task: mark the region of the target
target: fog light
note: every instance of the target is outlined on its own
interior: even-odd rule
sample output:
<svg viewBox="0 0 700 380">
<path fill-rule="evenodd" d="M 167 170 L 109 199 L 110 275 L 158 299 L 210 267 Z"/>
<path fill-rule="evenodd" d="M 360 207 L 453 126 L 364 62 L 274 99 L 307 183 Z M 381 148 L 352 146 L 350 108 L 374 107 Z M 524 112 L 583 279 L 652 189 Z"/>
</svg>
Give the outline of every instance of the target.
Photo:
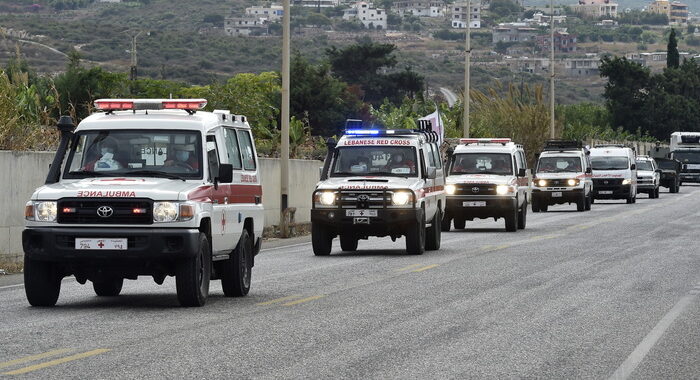
<svg viewBox="0 0 700 380">
<path fill-rule="evenodd" d="M 333 219 L 335 216 L 334 212 L 329 212 L 327 215 L 329 219 Z"/>
</svg>

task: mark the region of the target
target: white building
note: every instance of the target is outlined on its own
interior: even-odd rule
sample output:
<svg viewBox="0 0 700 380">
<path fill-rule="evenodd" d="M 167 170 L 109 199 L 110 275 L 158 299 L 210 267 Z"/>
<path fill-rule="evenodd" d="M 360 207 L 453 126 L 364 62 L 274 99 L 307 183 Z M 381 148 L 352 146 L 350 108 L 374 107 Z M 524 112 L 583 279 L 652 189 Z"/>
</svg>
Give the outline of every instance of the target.
<svg viewBox="0 0 700 380">
<path fill-rule="evenodd" d="M 314 8 L 332 8 L 341 5 L 341 0 L 294 0 L 292 5 Z"/>
<path fill-rule="evenodd" d="M 225 19 L 224 29 L 226 34 L 232 36 L 248 36 L 254 34 L 263 34 L 267 32 L 267 25 L 266 25 L 256 17 L 245 16 L 247 17 L 230 17 Z"/>
<path fill-rule="evenodd" d="M 345 10 L 343 16 L 343 20 L 358 20 L 367 28 L 381 29 L 384 30 L 387 28 L 387 12 L 383 9 L 374 8 L 370 3 L 361 1 L 352 5 L 350 9 Z"/>
<path fill-rule="evenodd" d="M 246 16 L 255 17 L 259 19 L 263 19 L 267 21 L 277 21 L 283 19 L 283 6 L 279 5 L 272 5 L 268 7 L 260 6 L 255 6 L 246 8 L 245 11 Z"/>
<path fill-rule="evenodd" d="M 471 8 L 467 9 L 467 2 L 454 3 L 451 8 L 452 17 L 451 18 L 451 22 L 452 28 L 461 29 L 466 29 L 468 22 L 470 29 L 481 28 L 481 3 L 479 0 L 475 0 L 470 2 Z"/>
<path fill-rule="evenodd" d="M 533 24 L 537 24 L 539 26 L 548 26 L 550 21 L 551 16 L 545 15 L 540 12 L 534 13 L 532 19 L 526 19 L 522 21 Z M 555 24 L 562 24 L 566 22 L 566 15 L 554 15 L 553 18 Z"/>
<path fill-rule="evenodd" d="M 392 10 L 402 17 L 405 15 L 411 15 L 419 17 L 430 17 L 439 18 L 445 16 L 445 5 L 443 1 L 412 0 L 405 0 L 401 1 L 397 1 L 393 2 Z"/>
</svg>

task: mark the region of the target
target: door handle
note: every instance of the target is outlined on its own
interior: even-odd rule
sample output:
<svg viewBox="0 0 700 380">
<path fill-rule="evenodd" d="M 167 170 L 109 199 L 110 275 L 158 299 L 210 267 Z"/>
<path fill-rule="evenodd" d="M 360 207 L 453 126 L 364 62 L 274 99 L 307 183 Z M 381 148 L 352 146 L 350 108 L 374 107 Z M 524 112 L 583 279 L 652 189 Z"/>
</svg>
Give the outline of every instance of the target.
<svg viewBox="0 0 700 380">
<path fill-rule="evenodd" d="M 256 195 L 255 198 L 255 203 L 256 205 L 261 203 L 261 197 Z"/>
</svg>

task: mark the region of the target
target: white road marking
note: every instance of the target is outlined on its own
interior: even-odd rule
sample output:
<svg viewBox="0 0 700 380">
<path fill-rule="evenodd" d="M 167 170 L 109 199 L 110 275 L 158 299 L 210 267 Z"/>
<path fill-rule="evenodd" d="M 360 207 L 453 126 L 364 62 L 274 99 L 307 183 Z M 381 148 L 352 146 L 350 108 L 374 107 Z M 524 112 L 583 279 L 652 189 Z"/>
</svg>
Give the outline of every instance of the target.
<svg viewBox="0 0 700 380">
<path fill-rule="evenodd" d="M 5 289 L 17 287 L 22 287 L 25 285 L 23 284 L 15 284 L 17 285 L 0 286 L 0 290 Z"/>
<path fill-rule="evenodd" d="M 694 291 L 690 291 L 675 304 L 662 318 L 656 325 L 618 368 L 609 378 L 609 380 L 620 380 L 629 378 L 650 351 L 661 338 L 665 332 L 682 312 L 698 297 L 698 293 Z"/>
</svg>

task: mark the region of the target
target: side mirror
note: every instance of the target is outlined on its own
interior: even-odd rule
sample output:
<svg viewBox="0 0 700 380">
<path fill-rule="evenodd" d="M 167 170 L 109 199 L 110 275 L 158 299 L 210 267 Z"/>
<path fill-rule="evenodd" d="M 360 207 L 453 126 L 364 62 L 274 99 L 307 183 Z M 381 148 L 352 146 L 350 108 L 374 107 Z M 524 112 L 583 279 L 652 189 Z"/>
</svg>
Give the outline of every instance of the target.
<svg viewBox="0 0 700 380">
<path fill-rule="evenodd" d="M 426 173 L 425 178 L 430 179 L 435 179 L 437 175 L 437 169 L 434 167 L 429 167 L 426 169 Z"/>
<path fill-rule="evenodd" d="M 687 171 L 688 167 L 687 168 L 687 164 L 683 164 L 682 166 L 682 170 L 685 171 Z"/>
<path fill-rule="evenodd" d="M 630 167 L 631 170 L 636 170 L 636 164 L 632 164 Z"/>
<path fill-rule="evenodd" d="M 587 174 L 592 174 L 592 167 L 589 166 L 589 168 L 588 166 L 585 172 Z"/>
<path fill-rule="evenodd" d="M 522 168 L 521 167 L 518 171 L 517 176 L 520 177 L 526 177 L 527 175 L 526 169 Z"/>
<path fill-rule="evenodd" d="M 219 167 L 219 171 L 218 176 L 217 178 L 220 183 L 232 183 L 233 181 L 233 166 L 230 164 L 220 164 Z"/>
<path fill-rule="evenodd" d="M 655 172 L 658 173 L 662 173 L 663 172 L 662 169 L 656 169 Z"/>
</svg>

